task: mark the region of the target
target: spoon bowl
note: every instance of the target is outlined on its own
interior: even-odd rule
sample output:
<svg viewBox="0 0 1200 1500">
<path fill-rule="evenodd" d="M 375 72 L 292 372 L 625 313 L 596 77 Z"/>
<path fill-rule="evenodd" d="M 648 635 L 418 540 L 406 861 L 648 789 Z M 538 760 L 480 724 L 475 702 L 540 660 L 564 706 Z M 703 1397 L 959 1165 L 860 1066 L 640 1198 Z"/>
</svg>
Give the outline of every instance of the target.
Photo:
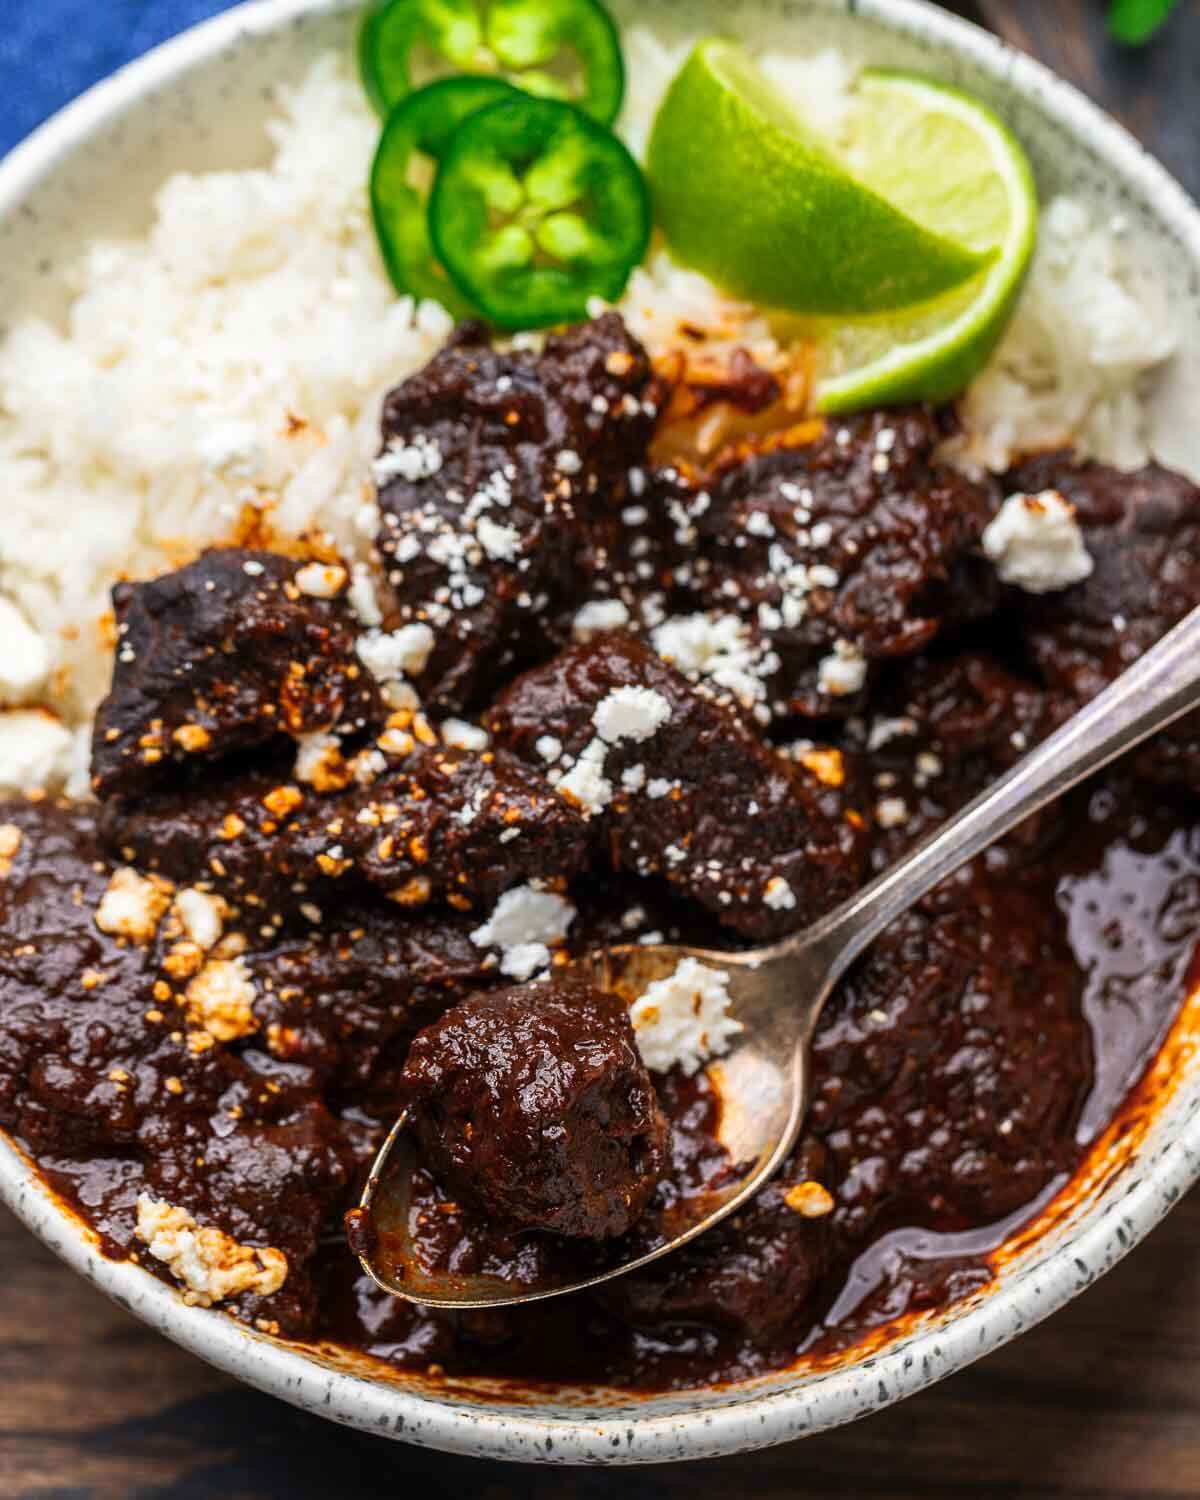
<svg viewBox="0 0 1200 1500">
<path fill-rule="evenodd" d="M 582 977 L 632 1003 L 654 982 L 672 977 L 681 962 L 689 958 L 728 974 L 731 1011 L 743 1025 L 729 1051 L 707 1069 L 720 1100 L 716 1138 L 738 1170 L 732 1179 L 698 1194 L 688 1195 L 665 1216 L 660 1242 L 631 1251 L 628 1237 L 598 1243 L 588 1255 L 585 1275 L 578 1255 L 558 1266 L 553 1254 L 540 1259 L 537 1277 L 528 1281 L 427 1271 L 415 1247 L 414 1173 L 419 1164 L 416 1146 L 402 1113 L 378 1154 L 359 1206 L 351 1218 L 351 1240 L 365 1270 L 385 1291 L 426 1306 L 453 1309 L 479 1309 L 543 1299 L 593 1286 L 660 1258 L 736 1212 L 779 1170 L 797 1135 L 808 1105 L 808 1041 L 832 983 L 822 971 L 820 953 L 793 952 L 787 965 L 769 962 L 775 950 L 733 953 L 673 945 L 625 945 L 585 955 L 555 973 Z"/>
<path fill-rule="evenodd" d="M 632 1003 L 656 980 L 670 977 L 687 957 L 728 975 L 732 1014 L 742 1027 L 728 1052 L 708 1067 L 721 1099 L 718 1139 L 740 1170 L 734 1181 L 701 1196 L 689 1197 L 655 1243 L 624 1235 L 559 1264 L 552 1247 L 528 1281 L 430 1272 L 421 1267 L 413 1195 L 417 1153 L 402 1115 L 376 1158 L 360 1207 L 347 1217 L 351 1243 L 366 1271 L 386 1292 L 427 1306 L 461 1309 L 512 1305 L 579 1291 L 658 1260 L 736 1212 L 777 1172 L 799 1139 L 808 1103 L 811 1040 L 824 1005 L 841 977 L 873 940 L 949 875 L 1055 798 L 1200 703 L 1200 612 L 1196 609 L 1091 702 L 954 817 L 918 843 L 904 858 L 806 930 L 769 947 L 733 954 L 672 945 L 622 946 L 587 955 L 560 972 L 577 973 Z"/>
</svg>

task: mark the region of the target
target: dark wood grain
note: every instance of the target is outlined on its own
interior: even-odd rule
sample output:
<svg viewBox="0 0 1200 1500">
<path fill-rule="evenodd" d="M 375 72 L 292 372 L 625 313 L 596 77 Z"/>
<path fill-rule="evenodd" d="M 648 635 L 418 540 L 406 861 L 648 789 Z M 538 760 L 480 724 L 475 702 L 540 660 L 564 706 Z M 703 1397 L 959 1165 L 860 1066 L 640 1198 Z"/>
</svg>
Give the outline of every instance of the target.
<svg viewBox="0 0 1200 1500">
<path fill-rule="evenodd" d="M 0 1495 L 9 1500 L 386 1500 L 392 1495 L 430 1500 L 606 1500 L 610 1495 L 650 1500 L 741 1500 L 824 1500 L 835 1495 L 878 1500 L 1168 1500 L 1200 1500 L 1200 1195 L 1194 1194 L 1120 1268 L 1043 1326 L 982 1363 L 902 1406 L 838 1432 L 772 1452 L 695 1466 L 601 1473 L 512 1468 L 428 1454 L 342 1431 L 240 1387 L 159 1338 L 72 1276 L 0 1210 Z M 1041 58 L 1127 122 L 1193 192 L 1200 192 L 1200 157 L 1196 105 L 1200 93 L 1200 4 L 1188 0 L 1155 45 L 1132 54 L 1103 38 L 1102 0 L 966 0 L 955 7 Z"/>
<path fill-rule="evenodd" d="M 0 1494 L 25 1500 L 405 1500 L 446 1500 L 469 1494 L 473 1500 L 695 1500 L 824 1500 L 835 1495 L 874 1500 L 1004 1500 L 1032 1496 L 1082 1500 L 1198 1500 L 1200 1486 L 1200 1194 L 1194 1194 L 1109 1277 L 1015 1344 L 916 1398 L 854 1426 L 781 1449 L 698 1465 L 601 1472 L 510 1467 L 426 1453 L 345 1431 L 237 1386 L 159 1338 L 66 1271 L 0 1210 L 0 1265 L 5 1269 L 0 1318 Z"/>
<path fill-rule="evenodd" d="M 1200 135 L 1195 103 L 1200 97 L 1200 3 L 1185 0 L 1152 43 L 1140 48 L 1126 48 L 1108 39 L 1104 28 L 1105 0 L 965 0 L 949 7 L 991 28 L 1078 85 L 1087 95 L 1123 121 L 1195 196 L 1200 196 Z"/>
</svg>

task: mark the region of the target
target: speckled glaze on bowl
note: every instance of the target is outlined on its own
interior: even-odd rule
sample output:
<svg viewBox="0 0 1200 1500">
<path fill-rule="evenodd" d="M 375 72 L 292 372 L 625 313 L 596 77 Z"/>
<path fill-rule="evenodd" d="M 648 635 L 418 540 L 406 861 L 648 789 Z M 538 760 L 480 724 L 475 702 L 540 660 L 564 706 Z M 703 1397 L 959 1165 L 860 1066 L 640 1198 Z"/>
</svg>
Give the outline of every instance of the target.
<svg viewBox="0 0 1200 1500">
<path fill-rule="evenodd" d="M 768 1446 L 853 1420 L 921 1389 L 994 1349 L 1051 1313 L 1121 1258 L 1200 1176 L 1200 1047 L 1200 1001 L 1191 1001 L 1172 1052 L 1144 1094 L 1132 1147 L 1094 1161 L 1085 1181 L 1014 1248 L 990 1290 L 937 1315 L 913 1321 L 840 1362 L 707 1390 L 648 1397 L 582 1390 L 542 1393 L 477 1384 L 399 1378 L 350 1355 L 280 1344 L 216 1313 L 194 1308 L 134 1265 L 106 1262 L 85 1230 L 47 1195 L 18 1151 L 0 1138 L 0 1194 L 30 1229 L 81 1275 L 177 1343 L 244 1381 L 322 1416 L 380 1435 L 465 1454 L 557 1464 L 622 1464 L 703 1458 Z M 143 226 L 154 188 L 169 170 L 253 165 L 267 154 L 261 129 L 272 86 L 293 76 L 318 48 L 349 45 L 356 7 L 350 0 L 252 0 L 151 54 L 86 95 L 0 164 L 0 318 L 33 309 L 55 316 L 65 304 L 59 272 L 91 235 Z M 922 0 L 684 0 L 616 0 L 618 14 L 661 15 L 663 28 L 685 34 L 699 25 L 753 38 L 794 39 L 802 49 L 833 41 L 857 57 L 930 72 L 980 93 L 1007 118 L 1030 149 L 1044 193 L 1066 188 L 1126 217 L 1134 245 L 1166 269 L 1182 352 L 1155 392 L 1154 439 L 1160 457 L 1200 473 L 1200 426 L 1187 399 L 1200 373 L 1200 214 L 1182 190 L 1122 129 L 1041 66 Z"/>
</svg>

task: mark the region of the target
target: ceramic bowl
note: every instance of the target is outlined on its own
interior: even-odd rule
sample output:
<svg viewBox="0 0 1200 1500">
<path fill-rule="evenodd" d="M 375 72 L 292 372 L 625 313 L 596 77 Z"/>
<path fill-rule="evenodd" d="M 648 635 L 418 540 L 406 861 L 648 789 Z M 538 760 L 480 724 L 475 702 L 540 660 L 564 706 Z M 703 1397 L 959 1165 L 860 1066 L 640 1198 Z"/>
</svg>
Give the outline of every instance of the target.
<svg viewBox="0 0 1200 1500">
<path fill-rule="evenodd" d="M 175 1292 L 133 1265 L 107 1262 L 84 1229 L 48 1196 L 17 1149 L 0 1141 L 0 1194 L 30 1229 L 81 1275 L 176 1342 L 231 1374 L 313 1413 L 383 1436 L 466 1454 L 549 1463 L 624 1464 L 717 1456 L 778 1443 L 854 1420 L 943 1378 L 1022 1332 L 1088 1286 L 1154 1226 L 1200 1174 L 1200 1064 L 1188 1036 L 1200 1033 L 1200 999 L 1190 1003 L 1120 1145 L 1102 1144 L 1075 1185 L 1008 1249 L 994 1284 L 983 1294 L 882 1335 L 848 1358 L 712 1389 L 647 1397 L 583 1389 L 545 1393 L 397 1377 L 363 1359 L 276 1342 L 217 1313 L 186 1306 Z M 254 0 L 182 36 L 105 82 L 44 127 L 0 166 L 0 312 L 62 310 L 60 269 L 90 236 L 143 226 L 154 187 L 169 170 L 252 165 L 267 152 L 261 128 L 272 85 L 296 75 L 317 48 L 350 45 L 356 7 L 350 0 Z M 863 59 L 923 70 L 963 85 L 995 105 L 1030 149 L 1044 194 L 1064 187 L 1126 217 L 1139 250 L 1167 273 L 1182 351 L 1155 394 L 1154 427 L 1161 457 L 1200 470 L 1200 429 L 1186 403 L 1200 367 L 1200 214 L 1180 188 L 1122 129 L 1049 71 L 979 30 L 920 0 L 723 0 L 721 30 L 756 37 L 793 35 L 804 49 L 832 40 Z M 664 25 L 686 32 L 696 14 L 689 0 L 624 0 L 615 10 L 661 9 Z"/>
</svg>

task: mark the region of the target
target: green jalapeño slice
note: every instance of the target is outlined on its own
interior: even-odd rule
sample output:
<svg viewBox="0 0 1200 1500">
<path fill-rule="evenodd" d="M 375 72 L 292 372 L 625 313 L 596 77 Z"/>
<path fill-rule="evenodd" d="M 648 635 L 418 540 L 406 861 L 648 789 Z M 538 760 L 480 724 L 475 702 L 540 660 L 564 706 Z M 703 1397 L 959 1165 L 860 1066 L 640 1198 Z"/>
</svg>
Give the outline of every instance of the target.
<svg viewBox="0 0 1200 1500">
<path fill-rule="evenodd" d="M 642 172 L 623 144 L 610 132 L 571 105 L 518 94 L 469 116 L 454 134 L 442 158 L 430 200 L 429 222 L 434 248 L 459 289 L 498 329 L 533 329 L 584 318 L 593 297 L 613 301 L 622 293 L 632 269 L 644 257 L 651 231 L 650 203 Z"/>
<path fill-rule="evenodd" d="M 503 98 L 519 97 L 514 89 L 498 78 L 465 75 L 436 82 L 407 96 L 392 112 L 387 121 L 373 163 L 370 182 L 370 200 L 378 241 L 388 273 L 397 291 L 441 302 L 458 319 L 478 313 L 461 295 L 434 254 L 428 227 L 427 202 L 437 166 L 458 126 L 471 114 Z"/>
<path fill-rule="evenodd" d="M 624 94 L 624 71 L 617 28 L 599 0 L 380 0 L 368 14 L 360 35 L 360 61 L 364 84 L 376 108 L 384 115 L 417 87 L 439 77 L 459 73 L 500 75 L 530 94 L 572 102 L 605 125 L 615 120 Z"/>
</svg>

